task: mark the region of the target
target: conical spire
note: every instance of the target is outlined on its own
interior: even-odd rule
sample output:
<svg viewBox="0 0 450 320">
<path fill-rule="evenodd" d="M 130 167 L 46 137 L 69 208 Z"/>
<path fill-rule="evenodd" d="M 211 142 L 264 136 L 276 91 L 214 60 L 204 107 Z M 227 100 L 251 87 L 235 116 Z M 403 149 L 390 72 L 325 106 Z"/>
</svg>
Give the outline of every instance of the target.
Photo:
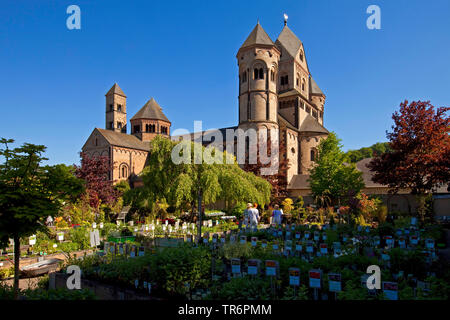
<svg viewBox="0 0 450 320">
<path fill-rule="evenodd" d="M 273 41 L 270 38 L 262 27 L 259 23 L 259 20 L 257 24 L 254 28 L 241 47 L 242 48 L 248 47 L 254 45 L 274 45 Z"/>
<path fill-rule="evenodd" d="M 170 122 L 167 117 L 166 117 L 162 111 L 162 109 L 156 101 L 152 98 L 131 118 L 131 120 L 140 119 L 150 119 L 161 120 L 165 121 Z"/>
<path fill-rule="evenodd" d="M 116 82 L 106 94 L 106 96 L 113 94 L 117 94 L 122 96 L 126 98 L 126 96 L 122 90 Z"/>
<path fill-rule="evenodd" d="M 276 41 L 278 45 L 279 44 L 283 47 L 284 47 L 287 52 L 290 56 L 295 57 L 299 51 L 302 45 L 302 43 L 300 39 L 295 35 L 287 25 L 285 25 L 282 30 Z"/>
</svg>

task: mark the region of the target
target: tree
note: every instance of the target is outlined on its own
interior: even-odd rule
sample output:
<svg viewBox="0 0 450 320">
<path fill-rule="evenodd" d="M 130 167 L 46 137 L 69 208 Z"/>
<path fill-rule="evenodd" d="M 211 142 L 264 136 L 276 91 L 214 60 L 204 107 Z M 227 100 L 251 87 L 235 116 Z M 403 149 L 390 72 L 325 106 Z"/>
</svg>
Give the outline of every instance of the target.
<svg viewBox="0 0 450 320">
<path fill-rule="evenodd" d="M 84 180 L 87 194 L 88 194 L 89 202 L 91 207 L 98 211 L 101 203 L 106 205 L 113 206 L 119 195 L 119 194 L 113 186 L 113 182 L 109 178 L 109 173 L 113 167 L 110 163 L 108 156 L 97 156 L 91 157 L 87 154 L 82 152 L 80 153 L 81 161 L 81 166 L 75 166 L 76 170 L 76 176 Z"/>
<path fill-rule="evenodd" d="M 309 181 L 313 195 L 316 199 L 320 199 L 319 204 L 325 206 L 334 203 L 340 203 L 341 198 L 346 196 L 351 190 L 356 194 L 365 186 L 362 177 L 362 173 L 356 169 L 355 164 L 349 164 L 345 163 L 345 155 L 341 149 L 342 146 L 335 133 L 331 132 L 326 139 L 322 140 L 318 147 L 318 154 L 316 163 L 310 171 Z"/>
<path fill-rule="evenodd" d="M 0 143 L 5 146 L 0 151 L 0 156 L 3 161 L 0 165 L 0 246 L 5 247 L 12 236 L 14 242 L 14 293 L 16 298 L 18 297 L 20 250 L 20 238 L 32 235 L 37 231 L 45 228 L 45 219 L 49 216 L 55 217 L 66 201 L 73 201 L 83 190 L 82 181 L 75 177 L 73 169 L 64 165 L 48 166 L 42 166 L 41 163 L 47 159 L 42 156 L 45 151 L 45 146 L 26 143 L 22 146 L 10 150 L 9 146 L 14 140 L 1 138 Z"/>
<path fill-rule="evenodd" d="M 202 207 L 202 203 L 206 205 L 219 200 L 230 202 L 255 202 L 261 204 L 269 203 L 271 186 L 267 181 L 241 169 L 233 158 L 231 164 L 206 163 L 204 156 L 201 160 L 197 157 L 205 154 L 206 148 L 189 141 L 174 142 L 162 137 L 155 137 L 151 143 L 151 149 L 148 160 L 148 164 L 144 169 L 142 175 L 144 186 L 139 191 L 134 192 L 130 200 L 141 201 L 146 201 L 150 208 L 158 201 L 165 200 L 171 206 L 178 208 L 188 205 L 193 209 L 198 200 L 197 210 Z M 186 152 L 191 155 L 189 162 L 176 164 L 172 159 L 172 150 L 175 146 L 182 153 Z M 210 153 L 215 156 L 222 151 L 216 149 Z M 223 160 L 232 156 L 223 151 Z M 200 155 L 194 152 L 195 148 L 200 151 Z"/>
<path fill-rule="evenodd" d="M 447 113 L 450 109 L 446 107 L 435 108 L 429 101 L 424 102 L 420 101 L 408 103 L 406 99 L 400 106 L 400 110 L 392 115 L 394 122 L 391 132 L 387 132 L 390 151 L 374 158 L 368 166 L 375 173 L 372 179 L 375 182 L 388 185 L 392 193 L 396 193 L 401 189 L 410 189 L 412 194 L 417 195 L 418 201 L 418 212 L 423 221 L 425 217 L 425 195 L 441 184 L 448 184 L 450 180 L 450 121 Z"/>
<path fill-rule="evenodd" d="M 385 152 L 389 151 L 389 144 L 388 142 L 384 142 L 382 143 L 378 142 L 369 147 L 366 147 L 355 150 L 350 150 L 346 152 L 347 160 L 352 163 L 355 163 L 363 159 L 372 157 L 377 156 Z"/>
</svg>

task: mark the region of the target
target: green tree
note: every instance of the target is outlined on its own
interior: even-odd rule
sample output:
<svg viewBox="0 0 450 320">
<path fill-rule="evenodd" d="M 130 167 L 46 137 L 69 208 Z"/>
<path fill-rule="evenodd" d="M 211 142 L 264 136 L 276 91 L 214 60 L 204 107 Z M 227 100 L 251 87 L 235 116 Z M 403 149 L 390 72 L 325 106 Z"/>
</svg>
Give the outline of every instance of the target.
<svg viewBox="0 0 450 320">
<path fill-rule="evenodd" d="M 224 200 L 228 202 L 255 202 L 263 205 L 269 202 L 271 187 L 267 181 L 241 169 L 231 155 L 216 149 L 209 150 L 212 157 L 220 156 L 222 152 L 222 159 L 229 159 L 231 163 L 229 165 L 225 160 L 221 163 L 213 163 L 200 156 L 208 153 L 207 148 L 189 141 L 175 142 L 161 137 L 157 137 L 151 141 L 151 151 L 149 156 L 148 165 L 143 171 L 142 175 L 144 186 L 138 193 L 134 192 L 132 197 L 126 196 L 127 201 L 146 201 L 151 208 L 157 201 L 165 199 L 169 205 L 177 208 L 189 205 L 193 209 L 198 200 L 197 209 L 218 200 Z M 191 155 L 188 162 L 175 163 L 172 159 L 172 150 L 175 146 L 181 155 Z M 197 152 L 193 152 L 197 148 Z"/>
<path fill-rule="evenodd" d="M 2 138 L 0 142 L 4 147 L 0 149 L 0 157 L 2 161 L 0 165 L 0 247 L 6 247 L 9 238 L 14 239 L 14 292 L 17 299 L 19 282 L 20 238 L 32 235 L 39 230 L 45 229 L 45 219 L 49 216 L 56 216 L 66 201 L 73 201 L 83 190 L 83 184 L 81 180 L 75 177 L 73 168 L 64 165 L 42 166 L 41 163 L 48 159 L 43 157 L 46 147 L 42 145 L 24 144 L 20 147 L 10 149 L 9 145 L 15 140 Z"/>
<path fill-rule="evenodd" d="M 342 150 L 342 146 L 335 133 L 331 132 L 327 138 L 321 141 L 318 147 L 318 155 L 315 166 L 310 171 L 310 176 L 309 181 L 313 195 L 317 199 L 329 199 L 331 203 L 340 203 L 341 199 L 351 191 L 358 193 L 364 186 L 361 172 L 357 170 L 354 164 L 349 164 L 345 163 L 345 155 Z M 324 205 L 328 205 L 327 201 L 320 201 Z"/>
</svg>

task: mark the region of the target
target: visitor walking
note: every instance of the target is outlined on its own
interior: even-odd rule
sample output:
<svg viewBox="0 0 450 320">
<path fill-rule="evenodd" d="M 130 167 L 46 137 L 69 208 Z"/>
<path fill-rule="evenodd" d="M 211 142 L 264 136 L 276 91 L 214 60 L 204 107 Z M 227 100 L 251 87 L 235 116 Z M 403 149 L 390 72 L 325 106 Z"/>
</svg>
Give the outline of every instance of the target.
<svg viewBox="0 0 450 320">
<path fill-rule="evenodd" d="M 244 222 L 247 228 L 257 229 L 257 227 L 259 219 L 259 213 L 258 209 L 252 207 L 254 206 L 250 203 L 247 204 L 247 208 L 244 212 Z"/>
<path fill-rule="evenodd" d="M 272 223 L 275 223 L 277 226 L 281 224 L 283 212 L 279 209 L 279 205 L 275 205 L 274 208 L 274 210 L 272 212 Z"/>
</svg>

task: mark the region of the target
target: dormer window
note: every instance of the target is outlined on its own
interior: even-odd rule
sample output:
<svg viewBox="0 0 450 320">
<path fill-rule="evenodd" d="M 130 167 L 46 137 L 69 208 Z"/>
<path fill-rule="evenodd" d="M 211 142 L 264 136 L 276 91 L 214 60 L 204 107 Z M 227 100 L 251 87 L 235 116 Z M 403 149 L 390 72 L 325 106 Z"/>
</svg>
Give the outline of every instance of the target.
<svg viewBox="0 0 450 320">
<path fill-rule="evenodd" d="M 280 79 L 280 84 L 283 85 L 288 85 L 289 83 L 288 79 L 288 75 L 284 75 L 286 76 L 282 76 Z"/>
</svg>

